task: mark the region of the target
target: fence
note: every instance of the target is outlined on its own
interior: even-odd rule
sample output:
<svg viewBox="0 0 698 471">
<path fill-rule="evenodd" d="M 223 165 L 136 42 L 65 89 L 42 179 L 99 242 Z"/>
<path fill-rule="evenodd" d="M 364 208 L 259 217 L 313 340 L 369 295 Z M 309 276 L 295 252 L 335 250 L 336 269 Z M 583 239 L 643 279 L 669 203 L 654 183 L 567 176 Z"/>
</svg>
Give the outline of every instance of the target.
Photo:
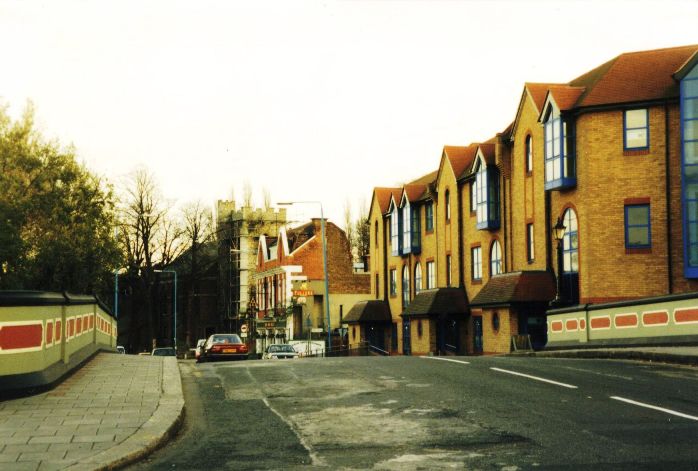
<svg viewBox="0 0 698 471">
<path fill-rule="evenodd" d="M 99 350 L 115 351 L 117 334 L 117 324 L 109 309 L 93 296 L 82 296 L 63 293 L 32 291 L 0 291 L 0 392 L 5 392 L 49 385 L 55 382 L 88 359 Z"/>
<path fill-rule="evenodd" d="M 673 295 L 613 303 L 577 306 L 549 311 L 547 317 L 548 339 L 546 348 L 577 346 L 581 347 L 606 346 L 698 344 L 698 293 Z"/>
</svg>

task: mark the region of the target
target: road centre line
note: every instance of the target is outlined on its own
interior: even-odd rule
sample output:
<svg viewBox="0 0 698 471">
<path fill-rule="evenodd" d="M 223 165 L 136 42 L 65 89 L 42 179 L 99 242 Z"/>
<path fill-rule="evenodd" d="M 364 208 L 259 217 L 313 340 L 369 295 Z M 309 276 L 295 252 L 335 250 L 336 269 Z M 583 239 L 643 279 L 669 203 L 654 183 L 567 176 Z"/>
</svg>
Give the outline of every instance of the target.
<svg viewBox="0 0 698 471">
<path fill-rule="evenodd" d="M 509 370 L 494 367 L 490 367 L 490 369 L 496 371 L 527 378 L 543 382 L 548 383 L 567 388 L 574 389 L 579 388 L 576 386 L 547 379 L 535 376 L 525 374 Z"/>
<path fill-rule="evenodd" d="M 420 358 L 436 360 L 444 361 L 448 361 L 463 364 L 470 364 L 470 362 L 466 361 L 451 359 L 438 357 L 424 356 L 420 356 Z"/>
<path fill-rule="evenodd" d="M 616 396 L 612 396 L 609 398 L 616 400 L 627 403 L 655 410 L 669 414 L 689 419 L 690 420 L 698 421 L 698 417 L 686 414 L 657 406 L 652 405 L 620 397 Z"/>
</svg>

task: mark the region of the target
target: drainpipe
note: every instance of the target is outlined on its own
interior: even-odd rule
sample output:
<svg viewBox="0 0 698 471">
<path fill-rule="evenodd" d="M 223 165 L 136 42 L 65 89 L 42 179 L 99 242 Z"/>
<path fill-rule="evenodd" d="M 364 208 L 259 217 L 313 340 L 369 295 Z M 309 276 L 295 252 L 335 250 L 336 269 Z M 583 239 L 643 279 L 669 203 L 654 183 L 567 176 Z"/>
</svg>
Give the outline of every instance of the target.
<svg viewBox="0 0 698 471">
<path fill-rule="evenodd" d="M 387 239 L 387 228 L 386 219 L 382 216 L 383 224 L 383 282 L 384 292 L 383 297 L 384 301 L 389 302 L 388 293 L 388 269 L 387 254 L 388 250 Z"/>
<path fill-rule="evenodd" d="M 545 236 L 546 258 L 546 269 L 551 272 L 553 271 L 552 266 L 552 257 L 551 253 L 552 249 L 551 242 L 551 232 L 552 228 L 551 223 L 551 192 L 546 190 L 545 193 Z"/>
<path fill-rule="evenodd" d="M 667 240 L 667 248 L 668 290 L 669 295 L 673 293 L 673 274 L 672 251 L 673 247 L 672 240 L 672 223 L 671 202 L 670 185 L 671 181 L 670 174 L 670 164 L 669 147 L 670 143 L 669 134 L 670 129 L 669 116 L 669 106 L 668 101 L 665 101 L 664 106 L 665 128 L 665 189 L 666 193 L 665 196 L 667 220 L 666 224 Z"/>
<path fill-rule="evenodd" d="M 463 218 L 462 189 L 462 185 L 457 182 L 456 185 L 457 190 L 458 206 L 458 227 L 457 236 L 458 234 L 457 243 L 458 256 L 459 278 L 459 287 L 464 287 L 464 275 L 463 271 L 464 267 L 463 254 Z"/>
</svg>

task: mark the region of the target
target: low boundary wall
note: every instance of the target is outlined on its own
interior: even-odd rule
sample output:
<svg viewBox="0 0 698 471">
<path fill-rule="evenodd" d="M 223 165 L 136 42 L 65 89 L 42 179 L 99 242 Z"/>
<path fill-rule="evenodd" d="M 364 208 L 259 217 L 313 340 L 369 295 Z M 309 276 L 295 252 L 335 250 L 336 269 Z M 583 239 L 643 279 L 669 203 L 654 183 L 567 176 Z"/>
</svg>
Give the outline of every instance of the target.
<svg viewBox="0 0 698 471">
<path fill-rule="evenodd" d="M 110 310 L 95 297 L 52 292 L 30 291 L 0 291 L 0 393 L 50 385 L 60 379 L 100 350 L 115 351 L 117 335 L 117 323 Z"/>
<path fill-rule="evenodd" d="M 548 343 L 545 348 L 662 345 L 698 344 L 698 293 L 683 294 L 641 299 L 630 301 L 589 305 L 582 305 L 548 311 L 547 320 Z"/>
</svg>

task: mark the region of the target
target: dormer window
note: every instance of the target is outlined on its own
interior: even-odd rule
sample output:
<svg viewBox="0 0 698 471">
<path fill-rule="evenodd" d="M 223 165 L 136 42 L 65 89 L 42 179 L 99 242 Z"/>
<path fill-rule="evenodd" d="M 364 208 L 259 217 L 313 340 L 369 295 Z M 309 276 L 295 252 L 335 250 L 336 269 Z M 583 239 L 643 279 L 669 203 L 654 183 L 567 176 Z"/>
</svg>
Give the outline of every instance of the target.
<svg viewBox="0 0 698 471">
<path fill-rule="evenodd" d="M 568 137 L 567 132 L 567 124 L 561 117 L 559 112 L 553 104 L 550 104 L 546 119 L 544 121 L 545 144 L 544 148 L 545 160 L 545 189 L 548 190 L 569 188 L 576 185 L 576 171 L 573 153 L 568 151 L 567 141 Z"/>
<path fill-rule="evenodd" d="M 397 205 L 393 205 L 390 217 L 391 237 L 391 254 L 394 256 L 398 256 L 400 253 L 400 240 L 399 221 L 399 217 Z"/>
<path fill-rule="evenodd" d="M 478 157 L 475 166 L 475 179 L 473 191 L 475 198 L 476 220 L 476 227 L 479 229 L 499 229 L 499 173 L 496 167 L 488 167 L 482 157 Z"/>
</svg>

